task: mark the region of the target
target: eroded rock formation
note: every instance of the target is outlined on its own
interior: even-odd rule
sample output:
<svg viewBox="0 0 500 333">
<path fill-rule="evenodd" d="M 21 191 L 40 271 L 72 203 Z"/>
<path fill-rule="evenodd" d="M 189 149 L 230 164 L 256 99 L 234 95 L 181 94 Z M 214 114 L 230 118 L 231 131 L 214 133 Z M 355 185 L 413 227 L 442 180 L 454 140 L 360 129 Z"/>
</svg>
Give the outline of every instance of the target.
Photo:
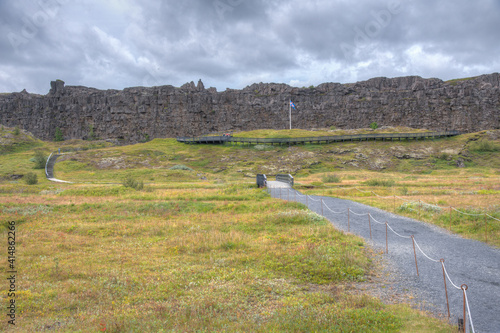
<svg viewBox="0 0 500 333">
<path fill-rule="evenodd" d="M 57 126 L 61 129 L 65 138 L 88 138 L 91 134 L 102 139 L 120 139 L 126 142 L 135 142 L 160 137 L 190 136 L 213 132 L 248 130 L 265 128 L 288 129 L 288 102 L 291 98 L 297 107 L 292 113 L 292 127 L 297 128 L 315 128 L 322 127 L 353 128 L 366 127 L 373 122 L 388 126 L 404 126 L 437 130 L 453 129 L 466 132 L 500 128 L 500 75 L 495 73 L 470 79 L 445 82 L 438 79 L 425 79 L 416 76 L 393 78 L 375 78 L 353 84 L 325 83 L 313 88 L 297 88 L 282 84 L 253 84 L 241 90 L 228 89 L 220 93 L 214 88 L 205 89 L 201 79 L 196 86 L 193 81 L 178 88 L 169 85 L 154 87 L 134 87 L 121 90 L 101 90 L 79 86 L 65 86 L 62 80 L 52 81 L 50 92 L 46 95 L 29 94 L 24 89 L 21 93 L 0 94 L 0 123 L 6 126 L 18 126 L 43 139 L 53 139 Z"/>
</svg>

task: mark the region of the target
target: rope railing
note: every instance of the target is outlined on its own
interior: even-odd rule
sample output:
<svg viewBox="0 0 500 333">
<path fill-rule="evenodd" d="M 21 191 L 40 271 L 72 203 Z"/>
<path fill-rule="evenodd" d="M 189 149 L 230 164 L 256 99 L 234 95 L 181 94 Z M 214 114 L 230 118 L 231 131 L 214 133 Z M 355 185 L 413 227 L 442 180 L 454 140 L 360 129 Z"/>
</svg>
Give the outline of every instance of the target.
<svg viewBox="0 0 500 333">
<path fill-rule="evenodd" d="M 445 290 L 446 288 L 446 278 L 453 287 L 463 292 L 464 298 L 464 309 L 467 309 L 466 313 L 464 312 L 464 322 L 467 315 L 473 333 L 475 332 L 473 324 L 472 317 L 466 291 L 467 289 L 467 285 L 458 286 L 452 281 L 444 264 L 444 259 L 438 260 L 433 258 L 426 253 L 418 243 L 413 235 L 409 236 L 402 235 L 397 232 L 386 222 L 379 221 L 370 213 L 357 213 L 348 208 L 348 212 L 356 216 L 369 216 L 369 222 L 372 221 L 380 225 L 385 225 L 386 231 L 386 245 L 387 243 L 387 230 L 390 230 L 397 236 L 404 239 L 412 239 L 415 258 L 415 262 L 417 270 L 417 276 L 418 274 L 418 269 L 416 249 L 428 260 L 435 263 L 441 263 L 441 264 L 445 278 Z M 321 202 L 321 211 L 323 215 L 323 207 L 326 207 L 327 210 L 334 214 L 345 214 L 345 212 L 338 212 L 334 210 L 323 201 L 323 199 L 317 200 L 306 194 L 305 198 L 317 202 Z M 448 295 L 446 290 L 446 294 L 448 309 L 448 314 L 449 312 Z M 370 224 L 370 239 L 372 234 Z M 299 193 L 296 189 L 292 191 Z"/>
<path fill-rule="evenodd" d="M 498 219 L 488 214 L 485 215 L 490 218 L 500 222 L 500 219 Z"/>
<path fill-rule="evenodd" d="M 362 190 L 356 187 L 329 186 L 322 186 L 325 188 L 343 190 L 349 190 L 354 189 L 362 193 L 373 193 L 376 197 L 384 199 L 400 199 L 406 203 L 413 204 L 417 204 L 423 207 L 431 207 L 437 209 L 444 210 L 450 208 L 460 214 L 468 216 L 477 216 L 475 217 L 483 216 L 500 222 L 500 219 L 497 218 L 485 212 L 483 213 L 479 213 L 475 214 L 464 212 L 453 207 L 443 207 L 438 205 L 425 202 L 421 200 L 417 201 L 409 200 L 396 195 L 390 196 L 382 196 L 371 190 L 367 191 Z M 412 209 L 411 207 L 406 207 L 404 208 L 410 211 L 419 213 L 419 210 Z"/>
<path fill-rule="evenodd" d="M 326 188 L 344 190 L 349 190 L 353 189 L 358 191 L 362 193 L 371 193 L 376 196 L 383 199 L 399 199 L 404 201 L 404 210 L 414 213 L 418 213 L 418 219 L 420 219 L 422 210 L 429 210 L 431 209 L 440 211 L 450 209 L 449 228 L 450 232 L 452 229 L 452 221 L 451 212 L 452 210 L 458 213 L 466 216 L 470 216 L 477 217 L 484 216 L 484 239 L 487 244 L 488 242 L 488 233 L 496 230 L 489 228 L 489 223 L 487 220 L 488 218 L 496 221 L 500 222 L 500 219 L 497 218 L 485 212 L 483 213 L 468 213 L 460 210 L 453 207 L 443 207 L 438 205 L 425 202 L 421 200 L 416 201 L 401 197 L 396 195 L 390 196 L 382 196 L 373 191 L 366 191 L 362 190 L 357 187 L 345 187 L 337 186 L 333 187 L 329 186 L 322 186 Z M 310 199 L 311 201 L 318 202 L 319 200 L 313 198 L 312 196 L 305 194 L 306 200 Z M 412 205 L 418 205 L 418 209 L 410 207 Z M 394 211 L 396 211 L 395 202 L 394 203 Z M 376 223 L 383 224 L 380 222 L 375 220 Z M 299 197 L 302 196 L 297 192 L 296 192 Z M 358 213 L 353 212 L 354 216 Z"/>
<path fill-rule="evenodd" d="M 397 198 L 408 203 L 417 203 L 432 207 L 438 208 L 441 209 L 445 209 L 449 207 L 444 207 L 437 205 L 425 202 L 421 200 L 417 201 L 409 200 L 406 198 L 401 197 L 396 195 L 390 196 L 382 196 L 373 191 L 370 190 L 366 191 L 360 189 L 356 187 L 344 187 L 338 186 L 334 187 L 330 186 L 324 186 L 324 188 L 337 189 L 342 190 L 346 190 L 355 189 L 360 192 L 365 193 L 372 193 L 376 196 L 380 198 L 387 199 Z M 471 214 L 469 213 L 463 212 L 457 209 L 452 207 L 452 209 L 461 214 L 473 216 L 483 216 L 485 215 L 489 217 L 498 221 L 500 221 L 500 220 L 486 213 Z"/>
<path fill-rule="evenodd" d="M 354 211 L 351 210 L 349 211 L 355 215 L 360 216 L 371 215 L 368 213 L 363 213 L 359 214 L 354 212 Z"/>
<path fill-rule="evenodd" d="M 472 319 L 470 308 L 466 291 L 466 289 L 463 289 L 465 301 L 466 301 L 468 317 L 469 317 L 469 321 L 471 326 L 472 332 L 474 333 L 475 331 Z"/>
<path fill-rule="evenodd" d="M 368 212 L 368 216 L 369 214 L 372 220 L 373 221 L 378 224 L 383 225 L 384 225 L 387 223 L 378 221 L 369 213 Z"/>
<path fill-rule="evenodd" d="M 385 199 L 388 198 L 392 198 L 392 196 L 381 196 L 376 193 L 372 191 L 369 191 L 378 197 L 381 198 Z"/>
<path fill-rule="evenodd" d="M 345 212 L 337 212 L 333 210 L 325 203 L 324 202 L 325 207 L 331 212 L 334 214 L 345 214 Z"/>
<path fill-rule="evenodd" d="M 427 255 L 421 248 L 418 244 L 414 238 L 414 240 L 415 244 L 421 253 L 428 259 L 432 261 L 437 263 L 441 261 L 432 258 Z"/>
<path fill-rule="evenodd" d="M 452 207 L 453 210 L 461 214 L 471 216 L 482 216 L 486 214 L 484 213 L 474 214 L 466 213 L 456 209 L 457 208 Z"/>
<path fill-rule="evenodd" d="M 321 200 L 316 200 L 311 197 L 312 196 L 306 195 L 310 198 L 309 199 L 315 202 L 319 202 Z"/>
<path fill-rule="evenodd" d="M 469 322 L 473 333 L 475 332 L 469 303 L 466 290 L 468 289 L 467 285 L 463 285 L 459 287 L 451 280 L 444 264 L 444 260 L 440 260 L 447 279 L 452 285 L 452 286 L 458 290 L 462 290 L 463 291 L 464 299 L 464 322 L 465 320 L 465 315 L 466 317 L 465 310 L 465 305 L 467 308 L 467 317 L 469 318 Z M 464 330 L 465 332 L 465 328 L 464 326 Z"/>
<path fill-rule="evenodd" d="M 442 265 L 444 269 L 446 276 L 448 280 L 452 285 L 454 287 L 459 290 L 460 290 L 462 289 L 455 284 L 453 282 L 449 276 L 449 275 L 444 264 L 444 262 L 442 262 Z"/>
<path fill-rule="evenodd" d="M 408 236 L 401 235 L 394 230 L 388 223 L 387 225 L 388 227 L 393 233 L 402 238 L 408 239 L 412 239 L 410 238 L 412 237 Z"/>
</svg>

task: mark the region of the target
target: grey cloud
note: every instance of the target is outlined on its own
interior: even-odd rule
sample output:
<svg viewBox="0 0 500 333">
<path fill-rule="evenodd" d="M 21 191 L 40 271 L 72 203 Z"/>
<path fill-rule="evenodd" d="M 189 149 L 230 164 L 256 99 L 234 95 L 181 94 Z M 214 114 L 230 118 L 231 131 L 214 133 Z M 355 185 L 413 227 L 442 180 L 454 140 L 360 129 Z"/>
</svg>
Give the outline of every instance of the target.
<svg viewBox="0 0 500 333">
<path fill-rule="evenodd" d="M 42 0 L 57 5 L 58 13 L 45 23 L 15 51 L 8 37 L 13 32 L 22 37 L 23 23 L 42 9 L 36 1 L 23 0 L 14 2 L 0 2 L 0 78 L 11 78 L 0 82 L 0 91 L 19 91 L 24 89 L 46 94 L 50 80 L 60 78 L 71 84 L 94 86 L 101 89 L 153 84 L 179 84 L 200 78 L 208 85 L 237 88 L 249 78 L 265 77 L 275 82 L 288 82 L 298 75 L 298 80 L 315 84 L 328 81 L 346 81 L 381 76 L 420 75 L 426 77 L 450 78 L 498 71 L 500 46 L 496 32 L 500 30 L 500 3 L 494 0 L 469 1 L 463 0 L 450 1 L 418 0 L 401 1 L 398 12 L 387 15 L 392 0 L 382 1 L 362 0 L 358 1 L 240 0 L 210 0 L 102 2 L 95 0 L 69 0 L 59 6 L 57 0 Z"/>
</svg>

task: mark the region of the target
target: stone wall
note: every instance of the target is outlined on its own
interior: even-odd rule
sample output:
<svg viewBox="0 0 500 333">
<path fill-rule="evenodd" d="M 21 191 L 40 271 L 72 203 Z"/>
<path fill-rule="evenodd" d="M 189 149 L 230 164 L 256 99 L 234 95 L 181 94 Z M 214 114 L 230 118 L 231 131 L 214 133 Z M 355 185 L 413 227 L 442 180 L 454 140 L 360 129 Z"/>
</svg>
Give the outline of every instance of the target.
<svg viewBox="0 0 500 333">
<path fill-rule="evenodd" d="M 254 84 L 241 90 L 228 89 L 218 93 L 215 88 L 205 89 L 201 80 L 196 86 L 192 81 L 179 88 L 171 86 L 127 88 L 123 90 L 101 90 L 78 86 L 65 86 L 61 80 L 51 82 L 51 91 L 46 95 L 29 94 L 24 89 L 21 93 L 0 94 L 0 124 L 11 127 L 18 126 L 43 139 L 53 139 L 56 127 L 61 129 L 65 139 L 86 139 L 93 130 L 95 136 L 104 139 L 120 139 L 126 142 L 136 142 L 159 137 L 191 136 L 205 133 L 259 129 L 288 129 L 288 102 L 291 97 L 298 110 L 292 110 L 292 127 L 305 129 L 322 127 L 353 128 L 367 127 L 373 122 L 388 126 L 404 126 L 437 130 L 456 130 L 467 132 L 500 128 L 500 75 L 495 73 L 470 79 L 445 82 L 438 79 L 423 79 L 417 76 L 394 78 L 376 78 L 352 84 L 325 83 L 313 88 L 297 88 L 282 84 Z"/>
</svg>

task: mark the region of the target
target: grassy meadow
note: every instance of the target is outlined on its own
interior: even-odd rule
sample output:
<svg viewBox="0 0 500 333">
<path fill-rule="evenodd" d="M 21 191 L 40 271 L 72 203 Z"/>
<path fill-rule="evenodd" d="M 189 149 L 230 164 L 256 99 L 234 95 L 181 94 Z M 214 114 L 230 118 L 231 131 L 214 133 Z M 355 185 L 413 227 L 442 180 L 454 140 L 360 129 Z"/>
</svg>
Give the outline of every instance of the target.
<svg viewBox="0 0 500 333">
<path fill-rule="evenodd" d="M 19 271 L 16 297 L 18 306 L 17 325 L 13 329 L 3 320 L 1 328 L 20 332 L 44 330 L 71 332 L 94 332 L 105 328 L 108 332 L 127 332 L 300 331 L 366 331 L 395 332 L 410 327 L 448 329 L 444 323 L 401 305 L 387 305 L 367 295 L 349 293 L 350 285 L 365 280 L 373 268 L 372 255 L 360 238 L 338 232 L 322 217 L 308 211 L 303 205 L 272 199 L 264 192 L 246 184 L 215 187 L 211 185 L 191 187 L 190 191 L 152 186 L 146 191 L 122 190 L 120 185 L 98 186 L 65 184 L 54 190 L 42 190 L 38 193 L 2 194 L 2 221 L 17 221 L 17 263 Z M 2 292 L 2 304 L 6 302 L 6 292 Z M 413 319 L 408 323 L 404 313 Z"/>
<path fill-rule="evenodd" d="M 374 130 L 369 128 L 363 129 L 357 129 L 349 130 L 333 128 L 329 129 L 324 129 L 306 130 L 302 129 L 278 130 L 267 129 L 239 132 L 233 134 L 234 137 L 250 138 L 289 138 L 312 137 L 343 135 L 365 134 L 378 133 L 376 134 L 387 133 L 411 133 L 426 132 L 426 130 L 415 129 L 402 127 L 387 127 Z"/>
<path fill-rule="evenodd" d="M 396 172 L 389 172 L 382 174 L 368 171 L 346 172 L 340 176 L 336 174 L 314 175 L 302 180 L 296 188 L 311 195 L 323 195 L 352 200 L 383 209 L 401 215 L 432 223 L 465 237 L 485 242 L 493 246 L 500 247 L 500 200 L 500 174 L 494 169 L 466 168 L 457 170 L 440 170 L 427 174 L 407 175 Z M 328 182 L 329 178 L 336 178 L 334 182 Z"/>
<path fill-rule="evenodd" d="M 3 244 L 6 254 L 8 221 L 16 221 L 17 308 L 16 327 L 0 321 L 1 329 L 10 331 L 119 332 L 451 332 L 456 330 L 442 320 L 403 304 L 388 303 L 360 291 L 356 285 L 370 283 L 377 269 L 377 255 L 358 237 L 340 232 L 320 216 L 307 210 L 304 205 L 270 198 L 266 192 L 255 187 L 255 173 L 292 172 L 302 191 L 350 198 L 403 214 L 416 214 L 404 208 L 404 202 L 418 200 L 469 211 L 486 211 L 498 217 L 499 180 L 497 138 L 485 132 L 436 141 L 398 142 L 397 151 L 373 167 L 366 160 L 392 148 L 396 143 L 371 142 L 283 147 L 185 145 L 170 139 L 158 139 L 136 145 L 115 146 L 99 141 L 40 142 L 23 132 L 14 136 L 11 129 L 2 128 L 2 149 L 0 153 L 0 210 Z M 65 154 L 56 163 L 55 178 L 75 182 L 70 184 L 48 182 L 42 169 L 33 169 L 35 151 L 41 151 L 47 155 L 60 147 L 89 149 Z M 452 216 L 452 230 L 481 240 L 483 234 L 478 223 L 476 233 L 471 220 L 456 219 Z M 422 210 L 422 219 L 447 226 L 449 213 Z M 383 196 L 398 195 L 406 200 L 381 199 L 355 190 L 338 190 L 338 186 L 372 190 Z M 142 181 L 145 187 L 139 191 L 121 184 L 128 177 Z M 490 221 L 491 233 L 489 243 L 498 245 L 498 225 Z M 474 142 L 490 141 L 493 151 L 473 150 Z M 29 171 L 38 175 L 38 185 L 26 185 L 23 179 Z M 7 284 L 3 284 L 0 296 L 2 304 L 7 304 Z M 454 159 L 465 155 L 465 168 L 455 167 Z M 7 263 L 5 259 L 0 271 L 7 278 Z"/>
</svg>

